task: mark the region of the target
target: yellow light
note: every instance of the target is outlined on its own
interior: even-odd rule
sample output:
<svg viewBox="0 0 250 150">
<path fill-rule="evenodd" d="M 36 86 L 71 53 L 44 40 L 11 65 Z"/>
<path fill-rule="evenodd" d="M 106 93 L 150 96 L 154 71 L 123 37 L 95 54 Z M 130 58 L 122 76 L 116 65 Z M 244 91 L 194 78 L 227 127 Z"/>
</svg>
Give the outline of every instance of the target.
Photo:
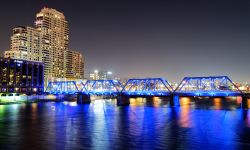
<svg viewBox="0 0 250 150">
<path fill-rule="evenodd" d="M 33 88 L 33 91 L 36 92 L 37 90 L 37 88 Z"/>
</svg>

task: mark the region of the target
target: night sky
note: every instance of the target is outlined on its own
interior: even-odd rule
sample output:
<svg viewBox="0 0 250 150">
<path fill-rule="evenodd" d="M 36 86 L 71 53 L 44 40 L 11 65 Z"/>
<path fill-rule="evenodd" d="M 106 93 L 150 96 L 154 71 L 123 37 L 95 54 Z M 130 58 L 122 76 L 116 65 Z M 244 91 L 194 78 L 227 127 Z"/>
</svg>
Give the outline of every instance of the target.
<svg viewBox="0 0 250 150">
<path fill-rule="evenodd" d="M 40 11 L 44 6 L 54 8 L 64 13 L 69 23 L 70 31 L 70 49 L 77 50 L 83 53 L 85 57 L 85 76 L 88 77 L 89 72 L 95 69 L 112 71 L 117 77 L 163 77 L 172 82 L 178 82 L 185 76 L 228 75 L 232 80 L 241 82 L 245 81 L 250 82 L 250 20 L 250 1 L 210 0 L 186 0 L 182 1 L 154 0 L 150 1 L 142 0 L 114 0 L 116 1 L 102 0 L 98 1 L 92 0 L 87 1 L 79 0 L 7 0 L 0 3 L 0 48 L 1 52 L 9 48 L 11 32 L 13 27 L 21 25 L 29 25 L 33 26 L 36 13 Z"/>
</svg>

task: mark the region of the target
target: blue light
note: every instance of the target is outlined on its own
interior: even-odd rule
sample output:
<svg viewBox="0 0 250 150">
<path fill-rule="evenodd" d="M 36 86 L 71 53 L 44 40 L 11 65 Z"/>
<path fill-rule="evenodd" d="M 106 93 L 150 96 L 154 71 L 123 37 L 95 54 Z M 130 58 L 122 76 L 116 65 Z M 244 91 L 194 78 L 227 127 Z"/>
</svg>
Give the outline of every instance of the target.
<svg viewBox="0 0 250 150">
<path fill-rule="evenodd" d="M 170 84 L 165 80 L 161 78 L 157 78 L 135 79 L 129 79 L 123 88 L 119 81 L 115 80 L 88 80 L 85 84 L 81 83 L 82 86 L 79 91 L 75 81 L 50 82 L 46 90 L 47 93 L 62 94 L 71 94 L 82 93 L 94 95 L 117 95 L 121 93 L 125 95 L 149 95 L 156 96 L 158 95 L 167 96 L 173 93 L 178 95 L 199 96 L 234 96 L 242 94 L 239 90 L 224 90 L 212 88 L 201 89 L 200 85 L 193 84 L 189 84 L 188 80 L 200 80 L 204 79 L 208 80 L 211 84 L 215 78 L 219 81 L 222 79 L 226 79 L 229 83 L 233 84 L 229 78 L 224 76 L 217 76 L 215 77 L 185 77 L 176 89 L 179 90 L 173 90 Z M 187 90 L 186 88 L 182 89 L 183 86 L 187 85 L 188 83 L 192 88 L 192 90 Z M 204 86 L 211 86 L 209 83 Z M 136 88 L 133 84 L 137 83 Z M 158 88 L 155 87 L 160 87 L 160 89 Z M 207 90 L 212 89 L 214 90 Z"/>
</svg>

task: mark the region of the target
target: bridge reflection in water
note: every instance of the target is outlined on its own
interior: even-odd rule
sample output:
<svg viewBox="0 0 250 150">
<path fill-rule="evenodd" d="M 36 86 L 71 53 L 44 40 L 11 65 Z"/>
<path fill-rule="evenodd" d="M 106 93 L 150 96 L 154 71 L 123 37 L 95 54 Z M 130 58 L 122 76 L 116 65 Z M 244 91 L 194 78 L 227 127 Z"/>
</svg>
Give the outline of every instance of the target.
<svg viewBox="0 0 250 150">
<path fill-rule="evenodd" d="M 188 108 L 205 109 L 219 110 L 222 109 L 235 110 L 233 109 L 241 108 L 241 101 L 242 101 L 241 97 L 180 97 L 180 106 L 184 108 Z M 129 98 L 130 104 L 131 107 L 136 106 L 144 106 L 163 107 L 172 107 L 170 103 L 170 99 L 169 98 L 161 97 L 152 97 L 148 98 L 139 97 L 135 98 Z M 100 96 L 98 100 L 98 98 L 91 100 L 91 104 L 97 104 L 117 105 L 117 99 L 115 98 L 110 98 L 102 99 Z M 249 100 L 248 98 L 247 103 L 248 104 L 246 108 L 250 108 L 250 98 Z"/>
</svg>

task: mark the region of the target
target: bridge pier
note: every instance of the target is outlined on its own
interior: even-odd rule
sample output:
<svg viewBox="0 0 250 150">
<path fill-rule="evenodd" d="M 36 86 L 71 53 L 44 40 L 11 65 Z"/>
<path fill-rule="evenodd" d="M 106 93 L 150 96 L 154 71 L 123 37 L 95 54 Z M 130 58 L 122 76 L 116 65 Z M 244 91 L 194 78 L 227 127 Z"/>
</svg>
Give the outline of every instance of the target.
<svg viewBox="0 0 250 150">
<path fill-rule="evenodd" d="M 125 106 L 130 104 L 130 100 L 129 102 L 130 97 L 128 95 L 120 94 L 117 96 L 117 105 L 120 106 Z"/>
<path fill-rule="evenodd" d="M 180 97 L 177 95 L 172 94 L 171 96 L 170 94 L 170 105 L 173 106 L 180 106 L 180 101 L 179 103 Z"/>
<path fill-rule="evenodd" d="M 65 94 L 63 99 L 67 101 L 71 101 L 75 100 L 76 95 L 69 94 Z"/>
<path fill-rule="evenodd" d="M 246 96 L 242 96 L 242 100 L 241 107 L 244 108 L 248 108 L 248 97 Z"/>
<path fill-rule="evenodd" d="M 90 104 L 91 101 L 90 96 L 89 94 L 78 93 L 77 96 L 77 104 Z"/>
</svg>

